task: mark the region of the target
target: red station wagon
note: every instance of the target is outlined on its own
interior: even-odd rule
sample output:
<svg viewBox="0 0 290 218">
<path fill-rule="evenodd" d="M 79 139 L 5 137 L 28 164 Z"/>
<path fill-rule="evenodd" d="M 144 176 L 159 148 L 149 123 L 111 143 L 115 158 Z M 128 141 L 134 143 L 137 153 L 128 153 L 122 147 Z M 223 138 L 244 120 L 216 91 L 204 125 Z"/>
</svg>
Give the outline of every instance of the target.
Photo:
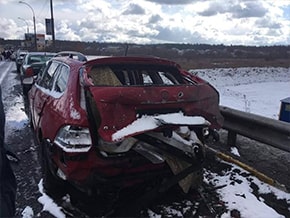
<svg viewBox="0 0 290 218">
<path fill-rule="evenodd" d="M 219 111 L 219 93 L 207 82 L 181 69 L 178 64 L 164 59 L 147 57 L 103 57 L 84 62 L 66 57 L 58 57 L 50 60 L 45 69 L 40 74 L 29 92 L 30 121 L 37 139 L 40 146 L 44 179 L 44 185 L 47 191 L 60 190 L 63 185 L 69 183 L 85 193 L 96 193 L 100 196 L 112 195 L 116 196 L 123 191 L 132 188 L 148 186 L 155 187 L 157 193 L 163 188 L 178 184 L 184 192 L 188 192 L 191 187 L 199 184 L 202 178 L 202 164 L 204 160 L 204 138 L 209 129 L 219 129 L 223 120 Z"/>
</svg>

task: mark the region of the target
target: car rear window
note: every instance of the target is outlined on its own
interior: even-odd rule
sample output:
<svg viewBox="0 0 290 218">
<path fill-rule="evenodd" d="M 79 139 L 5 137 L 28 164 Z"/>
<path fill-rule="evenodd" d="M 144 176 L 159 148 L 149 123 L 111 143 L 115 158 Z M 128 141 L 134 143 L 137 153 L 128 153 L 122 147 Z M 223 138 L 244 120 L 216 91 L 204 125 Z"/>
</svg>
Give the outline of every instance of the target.
<svg viewBox="0 0 290 218">
<path fill-rule="evenodd" d="M 49 59 L 53 57 L 52 55 L 36 55 L 34 56 L 29 56 L 28 59 L 28 64 L 30 64 L 38 62 L 45 62 L 49 60 Z"/>
<path fill-rule="evenodd" d="M 115 64 L 111 65 L 101 65 L 93 66 L 89 72 L 88 71 L 88 76 L 91 80 L 94 85 L 99 86 L 139 86 L 164 85 L 168 86 L 173 85 L 184 84 L 185 82 L 183 78 L 178 69 L 174 67 L 161 65 L 135 64 Z"/>
</svg>

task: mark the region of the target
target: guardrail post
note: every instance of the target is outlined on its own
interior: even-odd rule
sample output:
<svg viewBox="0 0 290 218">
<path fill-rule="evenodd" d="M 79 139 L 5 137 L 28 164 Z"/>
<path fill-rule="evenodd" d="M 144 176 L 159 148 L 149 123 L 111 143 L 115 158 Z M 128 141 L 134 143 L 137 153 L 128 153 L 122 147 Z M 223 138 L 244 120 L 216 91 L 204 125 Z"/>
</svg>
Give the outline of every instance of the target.
<svg viewBox="0 0 290 218">
<path fill-rule="evenodd" d="M 234 147 L 236 144 L 237 133 L 233 131 L 229 130 L 228 132 L 227 141 L 227 145 L 231 147 Z"/>
</svg>

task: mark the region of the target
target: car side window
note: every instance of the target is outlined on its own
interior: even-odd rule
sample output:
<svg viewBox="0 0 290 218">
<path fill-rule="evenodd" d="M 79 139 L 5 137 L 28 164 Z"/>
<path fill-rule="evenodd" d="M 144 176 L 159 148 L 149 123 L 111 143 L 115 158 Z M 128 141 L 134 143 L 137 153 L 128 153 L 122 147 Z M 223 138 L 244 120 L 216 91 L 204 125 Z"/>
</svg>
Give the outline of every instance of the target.
<svg viewBox="0 0 290 218">
<path fill-rule="evenodd" d="M 55 62 L 51 62 L 48 67 L 47 67 L 43 73 L 42 77 L 41 77 L 37 83 L 40 86 L 46 89 L 52 90 L 51 89 L 53 84 L 52 81 L 51 81 L 54 74 L 59 65 L 59 63 Z"/>
<path fill-rule="evenodd" d="M 69 76 L 69 67 L 64 65 L 63 65 L 58 68 L 57 73 L 54 74 L 55 79 L 54 77 L 53 81 L 54 79 L 53 91 L 60 92 L 58 93 L 63 93 L 65 91 L 67 84 Z"/>
</svg>

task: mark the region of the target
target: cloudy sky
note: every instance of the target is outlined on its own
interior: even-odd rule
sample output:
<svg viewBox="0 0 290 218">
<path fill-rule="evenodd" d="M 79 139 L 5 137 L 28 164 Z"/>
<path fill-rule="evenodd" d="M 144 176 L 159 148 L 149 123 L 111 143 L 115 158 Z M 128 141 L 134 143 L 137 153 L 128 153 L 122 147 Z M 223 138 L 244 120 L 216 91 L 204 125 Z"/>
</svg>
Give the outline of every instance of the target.
<svg viewBox="0 0 290 218">
<path fill-rule="evenodd" d="M 144 44 L 153 43 L 199 43 L 233 45 L 290 45 L 290 0 L 53 0 L 53 10 L 55 22 L 55 39 L 64 40 L 108 42 L 123 42 Z M 0 0 L 0 38 L 9 39 L 23 39 L 28 26 L 30 33 L 33 33 L 32 9 L 17 0 Z M 45 33 L 45 18 L 50 18 L 50 0 L 25 0 L 35 11 L 37 33 Z M 52 37 L 47 35 L 47 39 Z"/>
</svg>

